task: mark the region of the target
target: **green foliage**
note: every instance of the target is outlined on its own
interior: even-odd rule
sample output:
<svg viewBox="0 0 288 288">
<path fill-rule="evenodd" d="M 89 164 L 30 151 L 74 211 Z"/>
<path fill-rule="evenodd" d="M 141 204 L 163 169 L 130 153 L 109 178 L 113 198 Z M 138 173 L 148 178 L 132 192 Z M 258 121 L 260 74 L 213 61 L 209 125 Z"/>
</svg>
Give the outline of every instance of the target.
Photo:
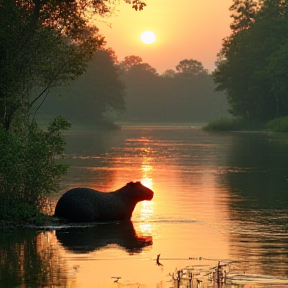
<svg viewBox="0 0 288 288">
<path fill-rule="evenodd" d="M 87 3 L 87 7 L 93 8 L 101 15 L 100 3 L 93 1 L 65 1 L 59 0 L 35 1 L 32 5 L 29 0 L 13 1 L 0 0 L 0 105 L 0 121 L 8 131 L 14 118 L 22 116 L 24 112 L 28 118 L 30 111 L 36 110 L 46 98 L 51 88 L 75 79 L 84 72 L 86 62 L 90 60 L 95 50 L 103 44 L 104 39 L 99 35 L 96 27 L 91 27 L 84 15 L 80 11 L 84 9 L 82 5 Z"/>
<path fill-rule="evenodd" d="M 262 2 L 256 3 L 250 0 L 234 0 L 234 5 L 232 5 L 234 22 L 231 26 L 234 31 L 231 36 L 224 39 L 223 47 L 219 55 L 218 67 L 213 74 L 213 78 L 217 85 L 216 89 L 219 91 L 226 91 L 228 100 L 231 107 L 231 112 L 234 116 L 254 120 L 266 121 L 276 117 L 288 115 L 288 89 L 286 77 L 288 72 L 286 63 L 287 57 L 288 17 L 288 6 L 286 1 L 282 1 L 266 0 Z"/>
<path fill-rule="evenodd" d="M 230 10 L 232 13 L 231 17 L 233 18 L 233 22 L 230 26 L 233 31 L 236 32 L 249 28 L 253 23 L 254 22 L 256 13 L 259 8 L 260 4 L 257 2 L 253 0 L 234 0 L 232 6 L 231 4 Z"/>
<path fill-rule="evenodd" d="M 208 131 L 243 131 L 258 130 L 262 130 L 263 128 L 263 123 L 262 123 L 258 121 L 253 121 L 241 118 L 221 118 L 211 122 L 205 126 L 204 125 L 203 130 Z"/>
<path fill-rule="evenodd" d="M 266 129 L 270 131 L 277 132 L 288 132 L 288 116 L 284 117 L 282 117 L 276 118 L 267 122 L 266 125 Z"/>
<path fill-rule="evenodd" d="M 61 130 L 69 128 L 69 124 L 65 119 L 58 117 L 48 126 L 47 131 L 42 130 L 37 126 L 36 122 L 32 122 L 26 129 L 25 127 L 12 132 L 7 133 L 2 125 L 0 129 L 0 220 L 19 222 L 35 222 L 41 214 L 40 212 L 44 205 L 46 197 L 51 193 L 57 191 L 57 184 L 60 178 L 67 170 L 67 165 L 57 163 L 57 158 L 63 154 L 65 143 L 61 135 Z"/>
</svg>

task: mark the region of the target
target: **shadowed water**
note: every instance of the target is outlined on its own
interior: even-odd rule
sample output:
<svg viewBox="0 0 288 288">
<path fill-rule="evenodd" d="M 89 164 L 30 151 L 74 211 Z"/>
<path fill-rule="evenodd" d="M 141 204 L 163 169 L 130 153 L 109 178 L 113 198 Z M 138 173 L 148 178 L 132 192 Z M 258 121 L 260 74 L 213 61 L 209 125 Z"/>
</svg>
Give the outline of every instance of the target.
<svg viewBox="0 0 288 288">
<path fill-rule="evenodd" d="M 288 285 L 288 192 L 288 136 L 280 134 L 254 133 L 209 133 L 193 127 L 125 127 L 120 130 L 111 132 L 71 133 L 67 135 L 67 153 L 65 159 L 70 165 L 69 173 L 61 183 L 59 194 L 51 196 L 56 201 L 69 187 L 86 186 L 102 191 L 114 191 L 131 181 L 140 181 L 155 192 L 153 200 L 139 203 L 133 213 L 132 223 L 102 223 L 85 227 L 61 226 L 38 231 L 30 229 L 11 231 L 0 234 L 0 287 L 189 287 L 188 272 L 194 273 L 192 277 L 199 280 L 198 284 L 205 287 L 214 283 L 209 281 L 211 267 L 217 266 L 219 260 L 225 267 L 228 280 L 225 286 L 242 285 L 258 286 L 265 285 Z M 172 281 L 181 270 L 183 281 Z M 162 265 L 156 265 L 157 254 Z"/>
</svg>

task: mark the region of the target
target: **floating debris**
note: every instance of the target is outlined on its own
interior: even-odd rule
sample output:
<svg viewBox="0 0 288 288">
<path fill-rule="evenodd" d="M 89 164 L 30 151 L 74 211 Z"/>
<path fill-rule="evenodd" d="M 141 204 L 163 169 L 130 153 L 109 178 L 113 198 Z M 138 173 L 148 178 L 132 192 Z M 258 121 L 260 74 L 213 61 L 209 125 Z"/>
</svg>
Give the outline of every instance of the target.
<svg viewBox="0 0 288 288">
<path fill-rule="evenodd" d="M 120 279 L 122 278 L 120 277 L 110 277 L 115 279 L 114 281 L 116 284 L 119 280 Z"/>
</svg>

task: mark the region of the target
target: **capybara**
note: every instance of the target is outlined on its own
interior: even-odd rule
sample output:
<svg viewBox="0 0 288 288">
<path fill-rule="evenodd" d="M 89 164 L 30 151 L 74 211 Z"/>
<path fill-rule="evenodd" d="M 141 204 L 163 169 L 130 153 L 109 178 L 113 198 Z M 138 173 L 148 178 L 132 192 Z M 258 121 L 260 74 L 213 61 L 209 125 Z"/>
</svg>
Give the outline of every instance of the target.
<svg viewBox="0 0 288 288">
<path fill-rule="evenodd" d="M 83 222 L 106 221 L 110 221 L 127 220 L 131 218 L 133 210 L 138 202 L 145 200 L 150 200 L 153 198 L 154 192 L 137 181 L 128 183 L 123 187 L 113 192 L 101 192 L 88 188 L 74 188 L 64 193 L 57 203 L 55 210 L 55 216 L 59 218 L 63 218 L 71 222 Z"/>
</svg>

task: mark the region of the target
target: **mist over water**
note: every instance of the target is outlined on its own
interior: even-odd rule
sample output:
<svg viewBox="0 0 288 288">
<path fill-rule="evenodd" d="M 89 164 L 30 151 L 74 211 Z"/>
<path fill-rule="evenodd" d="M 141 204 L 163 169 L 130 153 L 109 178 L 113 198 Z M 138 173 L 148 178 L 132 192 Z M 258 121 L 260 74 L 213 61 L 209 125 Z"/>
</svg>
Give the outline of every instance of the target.
<svg viewBox="0 0 288 288">
<path fill-rule="evenodd" d="M 169 274 L 189 266 L 202 271 L 209 271 L 209 267 L 217 266 L 218 260 L 232 261 L 230 274 L 253 275 L 274 277 L 270 285 L 288 276 L 288 246 L 287 242 L 288 226 L 288 139 L 287 135 L 259 133 L 209 133 L 192 126 L 157 127 L 152 126 L 124 127 L 118 131 L 108 132 L 74 133 L 70 132 L 66 135 L 67 151 L 65 161 L 71 165 L 68 174 L 61 183 L 59 194 L 52 197 L 55 201 L 69 188 L 80 186 L 90 187 L 102 191 L 114 191 L 131 181 L 140 181 L 155 192 L 153 200 L 138 203 L 134 211 L 131 223 L 102 223 L 86 227 L 67 227 L 38 230 L 27 229 L 0 234 L 0 287 L 140 287 L 174 287 Z M 156 257 L 159 253 L 162 266 L 156 266 Z M 203 286 L 211 285 L 202 274 Z M 253 282 L 249 281 L 251 286 L 258 286 Z"/>
</svg>

